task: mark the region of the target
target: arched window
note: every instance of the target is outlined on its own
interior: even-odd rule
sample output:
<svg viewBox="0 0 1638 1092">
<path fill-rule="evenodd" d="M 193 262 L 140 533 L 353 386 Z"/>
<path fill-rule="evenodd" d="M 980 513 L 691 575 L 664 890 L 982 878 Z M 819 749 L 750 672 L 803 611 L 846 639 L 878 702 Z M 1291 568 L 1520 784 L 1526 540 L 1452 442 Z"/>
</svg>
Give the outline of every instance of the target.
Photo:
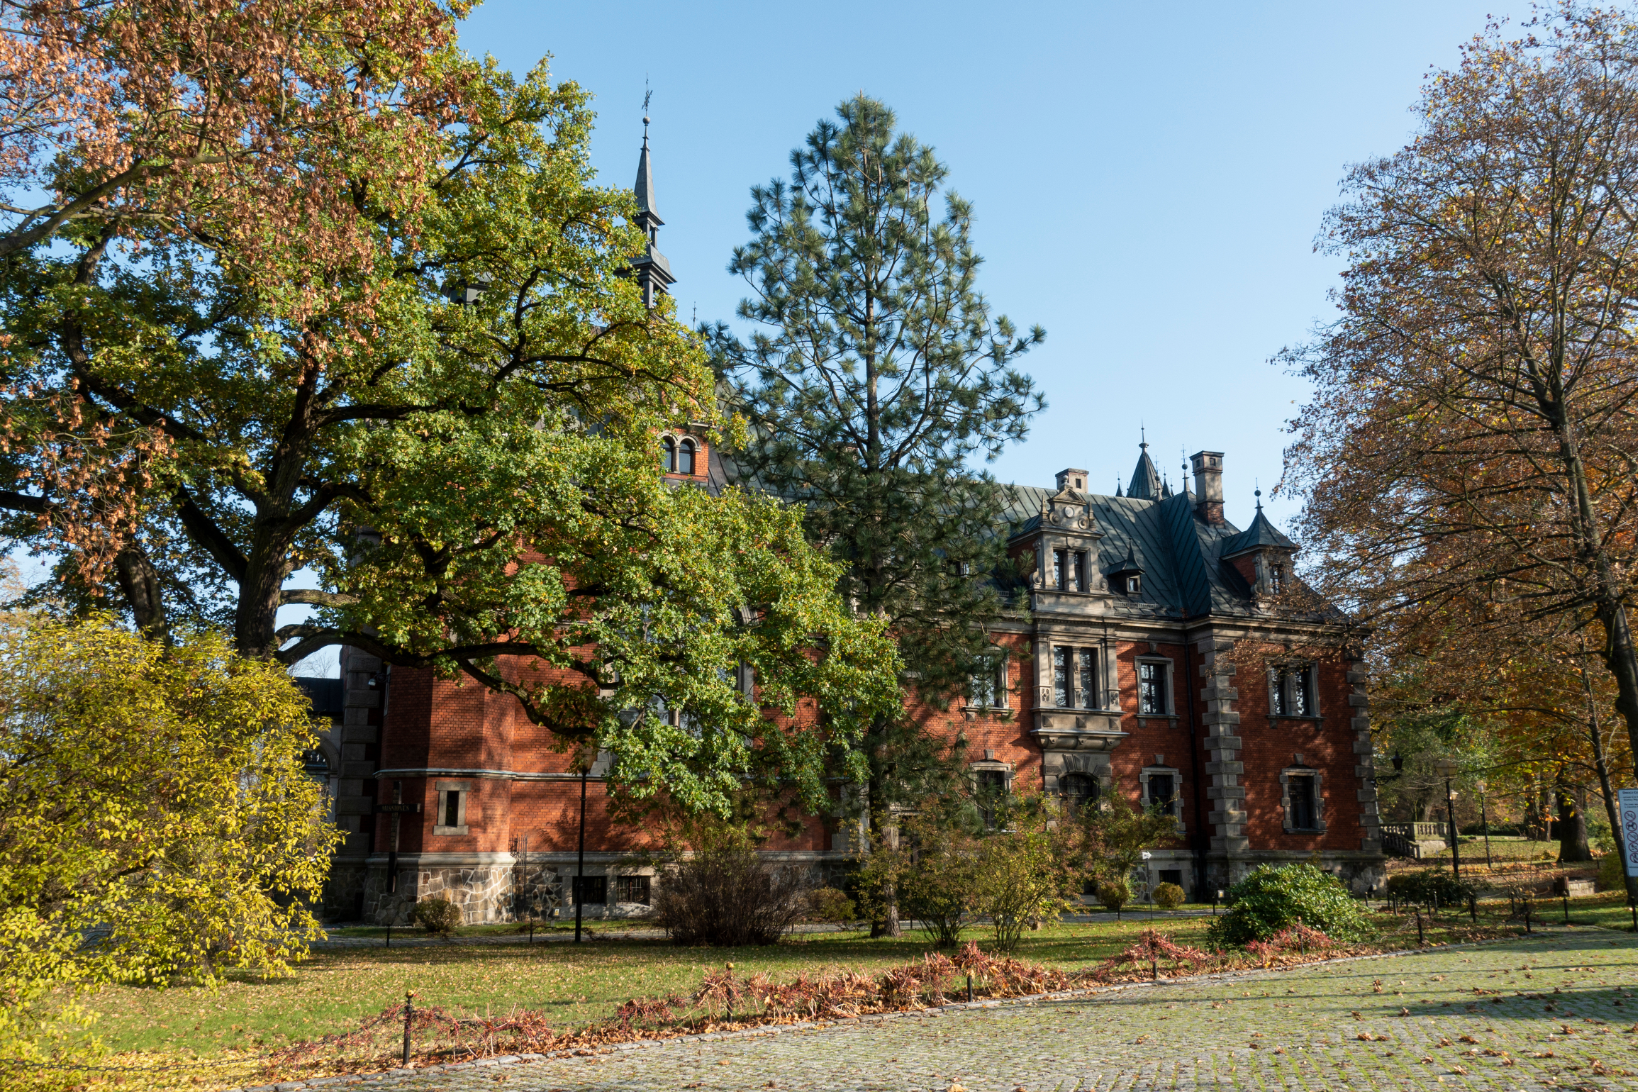
<svg viewBox="0 0 1638 1092">
<path fill-rule="evenodd" d="M 1084 772 L 1072 772 L 1059 776 L 1059 791 L 1071 813 L 1077 811 L 1086 805 L 1096 801 L 1098 796 L 1098 782 L 1092 775 Z"/>
<path fill-rule="evenodd" d="M 695 472 L 695 446 L 692 440 L 684 439 L 680 446 L 678 464 L 676 468 L 679 473 L 692 476 Z"/>
<path fill-rule="evenodd" d="M 661 447 L 661 462 L 662 470 L 667 473 L 675 473 L 677 468 L 677 450 L 676 443 L 670 436 L 662 438 Z"/>
</svg>

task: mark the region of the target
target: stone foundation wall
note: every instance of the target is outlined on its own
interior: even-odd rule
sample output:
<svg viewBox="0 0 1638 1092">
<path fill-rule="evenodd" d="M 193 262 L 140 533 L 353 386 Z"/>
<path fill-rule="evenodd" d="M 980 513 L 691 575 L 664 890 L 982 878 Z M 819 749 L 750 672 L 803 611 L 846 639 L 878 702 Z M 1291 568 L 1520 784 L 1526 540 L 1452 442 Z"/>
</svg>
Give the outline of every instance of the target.
<svg viewBox="0 0 1638 1092">
<path fill-rule="evenodd" d="M 411 925 L 416 902 L 442 896 L 462 909 L 465 924 L 573 918 L 572 882 L 577 866 L 572 854 L 532 856 L 527 866 L 507 855 L 472 855 L 466 860 L 450 860 L 451 854 L 438 854 L 439 860 L 427 861 L 413 854 L 399 857 L 397 890 L 389 890 L 385 855 L 377 855 L 358 868 L 364 921 L 375 924 Z M 653 915 L 652 904 L 614 902 L 617 876 L 649 875 L 652 897 L 664 880 L 653 867 L 636 865 L 618 854 L 587 854 L 585 869 L 587 878 L 605 877 L 608 903 L 586 903 L 582 913 L 583 920 L 639 919 Z M 839 854 L 772 852 L 766 856 L 783 866 L 805 870 L 809 884 L 842 886 L 855 863 Z M 338 895 L 340 915 L 327 920 L 348 920 L 345 900 Z"/>
<path fill-rule="evenodd" d="M 324 922 L 352 922 L 367 920 L 366 909 L 367 863 L 364 857 L 349 858 L 338 857 L 333 862 L 323 889 L 320 916 Z"/>
</svg>

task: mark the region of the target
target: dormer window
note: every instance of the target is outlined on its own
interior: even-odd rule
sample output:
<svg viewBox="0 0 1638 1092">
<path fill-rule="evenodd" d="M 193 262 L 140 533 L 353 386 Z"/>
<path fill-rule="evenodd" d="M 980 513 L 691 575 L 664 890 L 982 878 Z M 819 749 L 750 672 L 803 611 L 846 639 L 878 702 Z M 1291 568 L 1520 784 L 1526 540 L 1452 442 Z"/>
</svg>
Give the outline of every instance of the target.
<svg viewBox="0 0 1638 1092">
<path fill-rule="evenodd" d="M 1269 583 L 1271 591 L 1275 594 L 1281 594 L 1285 589 L 1285 567 L 1281 564 L 1272 564 L 1269 568 Z"/>
<path fill-rule="evenodd" d="M 1126 578 L 1126 585 L 1125 590 L 1127 595 L 1136 595 L 1141 593 L 1141 575 L 1131 575 Z"/>
<path fill-rule="evenodd" d="M 695 471 L 695 446 L 692 440 L 685 439 L 679 446 L 677 472 L 684 475 L 693 475 Z"/>
</svg>

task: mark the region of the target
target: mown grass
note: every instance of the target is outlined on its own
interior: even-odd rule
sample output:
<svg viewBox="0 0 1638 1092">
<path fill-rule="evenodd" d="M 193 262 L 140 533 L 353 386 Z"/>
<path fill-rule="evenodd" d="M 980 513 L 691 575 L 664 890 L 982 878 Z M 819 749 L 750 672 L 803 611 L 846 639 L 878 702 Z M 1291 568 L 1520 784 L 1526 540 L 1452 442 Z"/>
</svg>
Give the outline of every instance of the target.
<svg viewBox="0 0 1638 1092">
<path fill-rule="evenodd" d="M 563 1028 L 582 1026 L 609 1016 L 631 997 L 691 991 L 706 969 L 733 962 L 737 972 L 788 976 L 833 966 L 874 970 L 916 959 L 933 949 L 925 933 L 912 930 L 899 939 L 871 939 L 862 932 L 803 934 L 767 948 L 720 949 L 680 948 L 659 940 L 595 940 L 580 946 L 558 942 L 533 945 L 465 945 L 358 948 L 317 952 L 290 976 L 272 980 L 236 978 L 211 991 L 188 986 L 166 988 L 112 987 L 93 998 L 90 1005 L 102 1014 L 95 1032 L 113 1051 L 208 1056 L 228 1051 L 260 1051 L 340 1031 L 416 992 L 417 1002 L 463 1013 L 502 1013 L 516 1006 L 545 1012 Z M 1024 959 L 1072 969 L 1095 964 L 1126 947 L 1137 932 L 1149 925 L 1146 913 L 1115 923 L 1063 924 L 1027 933 L 1016 954 Z M 1211 918 L 1178 918 L 1156 923 L 1183 943 L 1201 943 Z M 987 947 L 988 930 L 974 929 L 968 935 Z"/>
</svg>

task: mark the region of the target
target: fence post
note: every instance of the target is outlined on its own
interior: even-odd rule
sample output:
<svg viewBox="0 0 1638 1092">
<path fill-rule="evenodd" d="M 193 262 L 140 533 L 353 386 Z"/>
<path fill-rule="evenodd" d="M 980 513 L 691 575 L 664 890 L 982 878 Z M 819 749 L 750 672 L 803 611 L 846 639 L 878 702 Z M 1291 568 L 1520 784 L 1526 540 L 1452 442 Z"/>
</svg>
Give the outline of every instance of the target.
<svg viewBox="0 0 1638 1092">
<path fill-rule="evenodd" d="M 1476 898 L 1476 894 L 1469 894 L 1470 914 L 1473 923 L 1477 924 Z"/>
<path fill-rule="evenodd" d="M 1423 928 L 1423 921 L 1419 907 L 1415 912 L 1417 926 L 1419 947 L 1425 944 Z"/>
<path fill-rule="evenodd" d="M 966 988 L 967 1000 L 970 1004 L 974 1000 L 972 976 L 969 971 L 966 976 Z"/>
<path fill-rule="evenodd" d="M 409 1067 L 411 1054 L 411 1031 L 413 1012 L 413 992 L 407 992 L 406 996 L 405 1017 L 402 1054 L 402 1066 Z"/>
<path fill-rule="evenodd" d="M 1569 897 L 1567 893 L 1563 896 L 1563 924 L 1569 925 L 1568 900 Z"/>
</svg>

